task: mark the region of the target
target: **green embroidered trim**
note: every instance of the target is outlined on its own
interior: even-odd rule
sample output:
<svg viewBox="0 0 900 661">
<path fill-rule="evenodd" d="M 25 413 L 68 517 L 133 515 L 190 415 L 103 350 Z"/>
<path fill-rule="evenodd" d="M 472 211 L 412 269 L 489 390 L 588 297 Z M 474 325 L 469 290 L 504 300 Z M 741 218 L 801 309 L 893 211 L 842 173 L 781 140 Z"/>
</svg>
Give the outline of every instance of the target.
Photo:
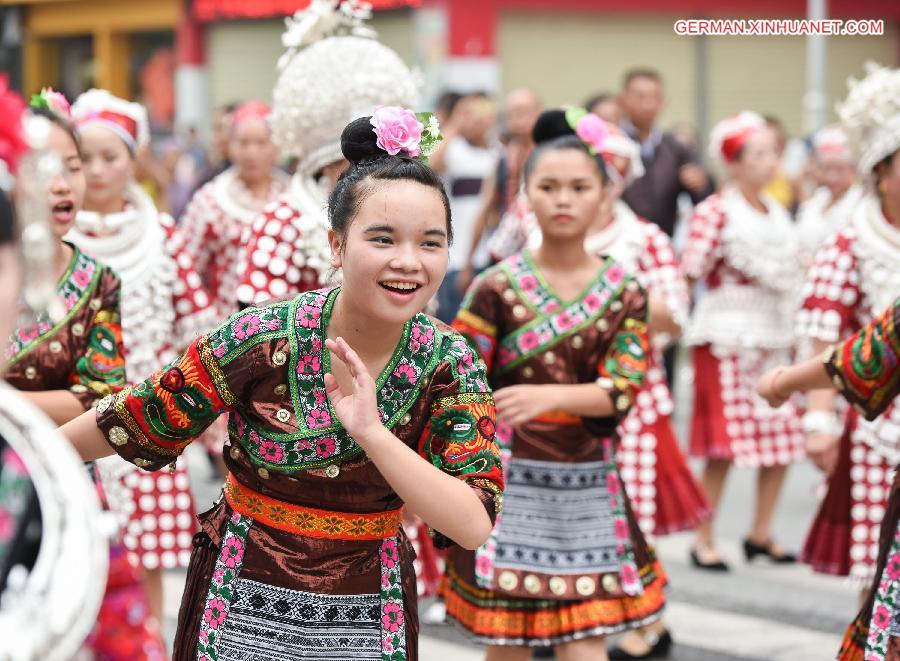
<svg viewBox="0 0 900 661">
<path fill-rule="evenodd" d="M 81 311 L 91 297 L 98 285 L 103 273 L 106 269 L 94 260 L 80 251 L 76 246 L 69 244 L 73 249 L 73 254 L 66 271 L 56 284 L 58 296 L 67 302 L 73 294 L 78 297 L 76 301 L 57 324 L 51 325 L 48 317 L 43 313 L 39 315 L 34 325 L 38 326 L 39 335 L 32 340 L 16 348 L 18 332 L 14 335 L 11 350 L 12 356 L 5 366 L 7 370 L 19 362 L 39 346 L 52 338 L 70 323 L 72 318 Z M 94 269 L 91 280 L 82 287 L 75 283 L 72 277 L 76 270 L 83 270 L 92 264 Z"/>
</svg>

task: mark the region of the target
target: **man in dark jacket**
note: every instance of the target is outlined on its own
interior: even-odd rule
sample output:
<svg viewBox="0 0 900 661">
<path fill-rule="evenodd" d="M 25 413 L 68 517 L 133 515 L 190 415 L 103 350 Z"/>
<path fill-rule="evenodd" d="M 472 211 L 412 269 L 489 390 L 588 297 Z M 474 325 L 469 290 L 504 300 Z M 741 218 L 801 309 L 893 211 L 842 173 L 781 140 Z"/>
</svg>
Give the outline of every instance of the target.
<svg viewBox="0 0 900 661">
<path fill-rule="evenodd" d="M 640 145 L 645 174 L 630 185 L 623 195 L 624 201 L 639 215 L 655 223 L 671 237 L 673 234 L 677 217 L 677 198 L 683 192 L 687 192 L 695 204 L 714 192 L 714 181 L 701 166 L 695 153 L 677 141 L 671 134 L 663 132 L 654 125 L 664 105 L 663 85 L 659 74 L 652 69 L 633 69 L 625 75 L 620 101 L 624 117 L 621 127 Z"/>
</svg>

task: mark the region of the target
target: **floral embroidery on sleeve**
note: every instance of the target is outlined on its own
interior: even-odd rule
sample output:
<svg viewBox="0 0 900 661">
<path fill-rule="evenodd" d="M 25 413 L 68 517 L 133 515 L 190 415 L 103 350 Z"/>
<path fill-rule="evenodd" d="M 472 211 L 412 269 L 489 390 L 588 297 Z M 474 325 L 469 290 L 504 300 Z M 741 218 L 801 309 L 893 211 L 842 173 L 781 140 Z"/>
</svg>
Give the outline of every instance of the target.
<svg viewBox="0 0 900 661">
<path fill-rule="evenodd" d="M 885 410 L 900 392 L 900 336 L 897 331 L 900 320 L 900 297 L 878 317 L 843 342 L 833 347 L 825 356 L 826 369 L 832 377 L 834 384 L 850 402 L 868 418 L 873 419 Z"/>
<path fill-rule="evenodd" d="M 118 278 L 107 271 L 101 277 L 101 284 L 106 290 L 101 293 L 101 304 L 93 318 L 92 325 L 86 330 L 87 340 L 85 352 L 76 361 L 73 372 L 69 377 L 70 389 L 87 409 L 98 399 L 118 391 L 125 385 L 125 365 L 119 307 L 120 284 Z"/>
</svg>

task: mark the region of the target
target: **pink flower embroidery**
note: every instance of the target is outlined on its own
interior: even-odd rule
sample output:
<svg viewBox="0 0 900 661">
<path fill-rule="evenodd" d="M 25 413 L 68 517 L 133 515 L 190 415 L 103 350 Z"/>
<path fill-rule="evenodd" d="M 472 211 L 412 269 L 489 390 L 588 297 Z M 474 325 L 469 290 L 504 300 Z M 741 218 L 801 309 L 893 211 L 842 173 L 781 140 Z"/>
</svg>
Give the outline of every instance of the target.
<svg viewBox="0 0 900 661">
<path fill-rule="evenodd" d="M 390 653 L 394 651 L 393 640 L 393 635 L 388 635 L 383 638 L 382 643 L 382 651 L 385 652 Z"/>
<path fill-rule="evenodd" d="M 231 522 L 235 524 L 236 524 L 240 523 L 241 519 L 241 515 L 237 512 L 233 512 L 232 516 L 231 517 Z"/>
<path fill-rule="evenodd" d="M 297 314 L 297 323 L 302 327 L 310 329 L 317 328 L 321 317 L 321 313 L 320 309 L 312 305 L 307 304 L 300 307 Z"/>
<path fill-rule="evenodd" d="M 397 632 L 403 623 L 404 616 L 401 608 L 399 604 L 390 601 L 389 603 L 385 604 L 383 609 L 382 624 L 383 628 L 391 632 Z"/>
<path fill-rule="evenodd" d="M 30 325 L 19 330 L 18 335 L 21 342 L 29 342 L 38 337 L 39 333 L 39 329 L 38 325 Z"/>
<path fill-rule="evenodd" d="M 900 557 L 895 555 L 889 559 L 885 567 L 885 576 L 892 581 L 900 580 Z"/>
<path fill-rule="evenodd" d="M 247 314 L 239 318 L 235 323 L 232 330 L 236 338 L 242 340 L 249 338 L 256 334 L 260 331 L 260 321 L 255 315 Z"/>
<path fill-rule="evenodd" d="M 274 331 L 275 330 L 279 330 L 282 326 L 281 319 L 276 317 L 267 321 L 263 322 L 263 326 L 268 330 Z"/>
<path fill-rule="evenodd" d="M 622 564 L 621 571 L 621 575 L 622 581 L 624 585 L 633 585 L 637 580 L 637 574 L 634 566 L 630 563 Z"/>
<path fill-rule="evenodd" d="M 71 276 L 74 283 L 79 287 L 83 287 L 87 286 L 90 282 L 92 274 L 89 270 L 85 269 L 73 271 L 72 276 Z"/>
<path fill-rule="evenodd" d="M 625 521 L 621 519 L 617 519 L 614 523 L 614 532 L 617 538 L 622 539 L 628 539 L 628 527 Z"/>
<path fill-rule="evenodd" d="M 411 338 L 422 345 L 427 345 L 432 342 L 434 334 L 432 328 L 426 326 L 416 325 L 412 328 Z"/>
<path fill-rule="evenodd" d="M 537 288 L 538 284 L 536 277 L 530 274 L 524 274 L 520 276 L 518 283 L 520 289 L 524 291 L 528 292 L 532 291 Z"/>
<path fill-rule="evenodd" d="M 562 331 L 568 330 L 574 326 L 574 321 L 568 312 L 564 312 L 556 317 L 557 327 Z"/>
<path fill-rule="evenodd" d="M 315 448 L 317 455 L 324 459 L 330 457 L 335 453 L 336 445 L 334 438 L 330 437 L 325 437 L 320 439 L 316 443 Z"/>
<path fill-rule="evenodd" d="M 620 486 L 620 482 L 618 476 L 614 473 L 611 472 L 607 474 L 607 487 L 609 492 L 611 496 L 617 496 L 619 492 Z"/>
<path fill-rule="evenodd" d="M 530 352 L 539 346 L 539 339 L 537 334 L 533 331 L 527 331 L 521 335 L 518 342 L 520 350 L 524 353 Z"/>
<path fill-rule="evenodd" d="M 476 574 L 482 576 L 488 576 L 492 573 L 493 563 L 490 557 L 486 554 L 476 554 L 476 562 L 475 564 Z"/>
<path fill-rule="evenodd" d="M 220 561 L 226 566 L 233 569 L 241 562 L 244 551 L 243 541 L 237 537 L 231 537 L 226 540 L 223 546 L 220 556 Z"/>
<path fill-rule="evenodd" d="M 227 614 L 227 606 L 224 601 L 218 598 L 213 598 L 207 603 L 207 607 L 204 614 L 204 621 L 208 624 L 210 628 L 216 630 L 225 621 Z"/>
<path fill-rule="evenodd" d="M 297 366 L 297 375 L 311 375 L 320 371 L 321 367 L 321 362 L 318 356 L 312 355 L 304 355 L 299 358 Z"/>
<path fill-rule="evenodd" d="M 313 396 L 314 402 L 316 407 L 320 407 L 324 405 L 327 399 L 327 396 L 324 390 L 316 390 L 313 392 Z"/>
<path fill-rule="evenodd" d="M 221 586 L 224 581 L 224 572 L 225 572 L 224 568 L 218 568 L 214 573 L 212 578 L 214 583 Z"/>
<path fill-rule="evenodd" d="M 609 135 L 609 130 L 605 122 L 598 116 L 592 113 L 588 113 L 580 118 L 577 123 L 575 129 L 576 135 L 584 142 L 588 144 L 598 153 L 602 151 Z"/>
<path fill-rule="evenodd" d="M 380 555 L 382 566 L 391 569 L 395 567 L 398 559 L 398 554 L 396 544 L 392 539 L 384 543 L 381 548 Z"/>
<path fill-rule="evenodd" d="M 624 275 L 624 271 L 621 267 L 617 265 L 612 265 L 607 272 L 607 281 L 613 285 L 617 285 L 623 279 Z"/>
<path fill-rule="evenodd" d="M 600 309 L 601 305 L 602 305 L 601 300 L 596 294 L 588 294 L 582 299 L 582 303 L 585 310 L 590 314 L 595 312 Z"/>
<path fill-rule="evenodd" d="M 273 441 L 264 441 L 259 444 L 259 453 L 264 460 L 273 463 L 280 463 L 284 457 L 284 452 L 281 445 Z"/>
<path fill-rule="evenodd" d="M 225 344 L 221 343 L 213 347 L 213 353 L 217 358 L 221 358 L 225 355 L 227 348 Z"/>
<path fill-rule="evenodd" d="M 457 370 L 459 374 L 465 374 L 472 370 L 474 366 L 474 358 L 472 352 L 466 352 L 458 359 Z"/>
<path fill-rule="evenodd" d="M 890 622 L 892 612 L 883 605 L 879 605 L 874 612 L 872 618 L 872 624 L 879 629 L 885 629 Z"/>
<path fill-rule="evenodd" d="M 417 376 L 415 369 L 411 365 L 405 364 L 400 364 L 394 371 L 394 376 L 406 383 L 414 383 Z"/>
<path fill-rule="evenodd" d="M 313 408 L 306 418 L 307 425 L 311 428 L 315 428 L 326 427 L 330 425 L 332 421 L 329 412 L 323 408 Z"/>
<path fill-rule="evenodd" d="M 315 353 L 321 350 L 323 345 L 322 340 L 318 337 L 315 336 L 311 338 L 310 343 L 311 348 Z"/>
<path fill-rule="evenodd" d="M 375 109 L 370 121 L 377 138 L 376 143 L 378 147 L 391 155 L 396 155 L 402 151 L 412 157 L 417 157 L 421 151 L 419 146 L 424 126 L 410 110 L 395 106 L 383 106 Z"/>
</svg>

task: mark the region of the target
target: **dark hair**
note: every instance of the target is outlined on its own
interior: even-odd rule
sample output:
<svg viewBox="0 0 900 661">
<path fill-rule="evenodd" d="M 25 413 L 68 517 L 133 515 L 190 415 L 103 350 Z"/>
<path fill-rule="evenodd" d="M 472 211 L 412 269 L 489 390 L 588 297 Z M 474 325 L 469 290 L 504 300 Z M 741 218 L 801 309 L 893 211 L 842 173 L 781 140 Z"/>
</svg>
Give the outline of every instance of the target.
<svg viewBox="0 0 900 661">
<path fill-rule="evenodd" d="M 589 111 L 595 106 L 601 103 L 609 101 L 615 101 L 615 96 L 610 93 L 604 92 L 595 94 L 590 97 L 584 102 L 583 107 Z"/>
<path fill-rule="evenodd" d="M 52 111 L 46 108 L 30 106 L 28 111 L 34 116 L 42 117 L 46 119 L 64 130 L 72 139 L 80 157 L 81 155 L 81 144 L 77 134 L 71 122 Z"/>
<path fill-rule="evenodd" d="M 435 104 L 435 109 L 447 116 L 451 115 L 455 107 L 463 97 L 461 93 L 449 90 L 442 93 L 438 98 Z"/>
<path fill-rule="evenodd" d="M 445 210 L 448 245 L 452 240 L 452 225 L 449 199 L 440 178 L 429 166 L 414 158 L 398 155 L 392 156 L 377 146 L 370 115 L 356 119 L 346 126 L 341 135 L 341 150 L 350 165 L 340 177 L 328 200 L 328 214 L 332 230 L 344 235 L 365 200 L 376 189 L 375 185 L 366 185 L 367 182 L 392 181 L 412 181 L 434 189 L 439 193 Z"/>
<path fill-rule="evenodd" d="M 654 69 L 647 67 L 638 67 L 626 71 L 623 80 L 622 88 L 625 89 L 636 79 L 641 78 L 651 79 L 662 86 L 662 79 L 660 74 Z"/>
<path fill-rule="evenodd" d="M 602 182 L 606 183 L 608 179 L 605 163 L 601 155 L 597 154 L 592 154 L 589 148 L 576 134 L 574 130 L 569 124 L 564 110 L 556 109 L 545 111 L 539 116 L 532 130 L 532 138 L 535 146 L 528 158 L 524 167 L 524 178 L 527 183 L 540 156 L 547 151 L 564 150 L 571 150 L 580 151 L 593 159 L 599 170 Z"/>
<path fill-rule="evenodd" d="M 0 188 L 0 245 L 7 245 L 18 241 L 18 235 L 16 225 L 14 210 L 10 199 L 4 191 Z"/>
</svg>

